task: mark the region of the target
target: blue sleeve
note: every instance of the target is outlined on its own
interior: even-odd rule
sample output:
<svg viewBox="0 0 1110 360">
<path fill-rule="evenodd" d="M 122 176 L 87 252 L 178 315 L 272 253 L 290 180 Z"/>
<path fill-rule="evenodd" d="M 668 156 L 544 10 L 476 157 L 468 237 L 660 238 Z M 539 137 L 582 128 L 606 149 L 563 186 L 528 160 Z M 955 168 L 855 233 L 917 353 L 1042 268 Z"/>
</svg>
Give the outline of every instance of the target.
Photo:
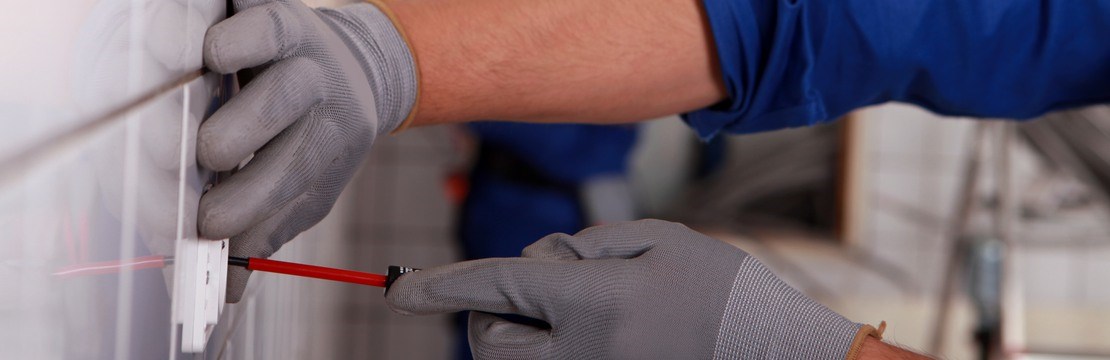
<svg viewBox="0 0 1110 360">
<path fill-rule="evenodd" d="M 720 132 L 746 133 L 810 125 L 832 120 L 856 108 L 889 101 L 911 102 L 939 114 L 1026 119 L 1057 109 L 1110 101 L 1110 0 L 703 0 L 719 57 L 729 99 L 713 107 L 684 115 L 686 120 L 704 138 Z"/>
<path fill-rule="evenodd" d="M 502 122 L 476 122 L 469 124 L 469 128 L 477 135 L 480 141 L 510 152 L 548 177 L 559 181 L 577 184 L 601 175 L 623 174 L 627 172 L 628 160 L 637 138 L 637 131 L 634 126 L 614 125 L 550 124 L 533 124 Z"/>
</svg>

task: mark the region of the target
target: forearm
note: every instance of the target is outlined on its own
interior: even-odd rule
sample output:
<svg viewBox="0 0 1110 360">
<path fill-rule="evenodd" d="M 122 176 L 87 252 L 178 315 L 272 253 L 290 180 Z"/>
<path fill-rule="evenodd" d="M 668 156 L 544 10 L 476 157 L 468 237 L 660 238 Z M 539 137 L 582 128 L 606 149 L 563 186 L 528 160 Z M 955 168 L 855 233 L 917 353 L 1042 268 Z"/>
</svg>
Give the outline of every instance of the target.
<svg viewBox="0 0 1110 360">
<path fill-rule="evenodd" d="M 699 0 L 663 0 L 646 2 L 641 0 L 410 0 L 390 2 L 391 7 L 407 33 L 419 66 L 421 92 L 415 124 L 419 125 L 493 119 L 544 122 L 620 123 L 646 119 L 705 107 L 721 100 L 725 95 L 711 38 Z"/>
<path fill-rule="evenodd" d="M 932 358 L 919 354 L 885 343 L 881 340 L 869 337 L 865 341 L 859 357 L 860 360 L 927 360 Z"/>
</svg>

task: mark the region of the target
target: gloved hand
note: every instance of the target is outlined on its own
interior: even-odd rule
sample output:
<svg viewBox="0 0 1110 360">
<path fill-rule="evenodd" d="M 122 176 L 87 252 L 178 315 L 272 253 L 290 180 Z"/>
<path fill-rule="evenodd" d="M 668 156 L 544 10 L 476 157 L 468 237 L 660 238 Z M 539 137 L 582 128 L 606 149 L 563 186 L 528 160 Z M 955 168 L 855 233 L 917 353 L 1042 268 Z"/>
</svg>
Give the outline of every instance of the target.
<svg viewBox="0 0 1110 360">
<path fill-rule="evenodd" d="M 218 171 L 232 170 L 253 154 L 249 163 L 234 175 L 215 186 L 201 198 L 198 220 L 200 235 L 214 239 L 230 237 L 230 255 L 242 257 L 268 257 L 299 233 L 318 223 L 329 211 L 375 137 L 398 128 L 413 111 L 417 93 L 416 63 L 400 32 L 383 9 L 371 4 L 359 4 L 336 9 L 312 9 L 296 0 L 235 0 L 236 15 L 210 28 L 205 36 L 204 59 L 208 69 L 227 74 L 246 68 L 264 68 L 263 72 L 213 115 L 198 131 L 197 157 L 201 166 Z M 229 270 L 227 300 L 238 302 L 250 272 L 235 268 Z"/>
<path fill-rule="evenodd" d="M 674 223 L 650 220 L 595 227 L 574 235 L 558 234 L 546 237 L 523 250 L 523 258 L 489 259 L 466 262 L 405 274 L 394 283 L 387 294 L 387 304 L 398 313 L 419 315 L 472 310 L 469 326 L 470 345 L 476 358 L 484 359 L 711 359 L 847 359 L 851 348 L 860 348 L 866 335 L 879 335 L 872 327 L 853 323 L 792 289 L 745 252 Z M 517 314 L 548 322 L 550 330 L 509 322 L 493 314 Z"/>
</svg>

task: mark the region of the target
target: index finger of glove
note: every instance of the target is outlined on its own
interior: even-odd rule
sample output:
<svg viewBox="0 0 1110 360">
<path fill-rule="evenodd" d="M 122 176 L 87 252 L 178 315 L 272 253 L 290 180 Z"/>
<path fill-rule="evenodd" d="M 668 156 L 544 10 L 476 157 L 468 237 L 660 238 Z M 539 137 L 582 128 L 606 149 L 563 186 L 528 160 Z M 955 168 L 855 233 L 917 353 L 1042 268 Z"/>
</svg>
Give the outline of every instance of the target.
<svg viewBox="0 0 1110 360">
<path fill-rule="evenodd" d="M 249 156 L 310 111 L 312 107 L 323 101 L 323 95 L 317 83 L 317 66 L 305 58 L 291 58 L 276 63 L 260 75 L 201 125 L 197 137 L 197 161 L 210 170 L 225 171 L 233 169 Z"/>
<path fill-rule="evenodd" d="M 301 41 L 301 36 L 297 19 L 288 6 L 274 1 L 262 5 L 249 8 L 211 27 L 205 35 L 204 50 L 204 62 L 209 69 L 224 74 L 229 74 L 244 69 L 259 66 L 286 57 L 293 52 Z"/>
<path fill-rule="evenodd" d="M 474 310 L 492 313 L 521 315 L 554 323 L 558 320 L 560 306 L 567 298 L 568 288 L 572 285 L 575 266 L 568 262 L 518 258 L 499 258 L 470 261 L 409 273 L 399 278 L 389 289 L 386 300 L 391 309 L 402 314 L 413 315 L 422 315 Z"/>
<path fill-rule="evenodd" d="M 320 121 L 305 120 L 295 124 L 264 147 L 243 169 L 224 181 L 216 185 L 201 198 L 198 213 L 198 229 L 201 235 L 210 238 L 225 238 L 238 235 L 277 212 L 313 186 L 313 181 L 323 174 L 341 152 L 338 142 L 328 140 L 338 138 L 337 129 Z"/>
</svg>

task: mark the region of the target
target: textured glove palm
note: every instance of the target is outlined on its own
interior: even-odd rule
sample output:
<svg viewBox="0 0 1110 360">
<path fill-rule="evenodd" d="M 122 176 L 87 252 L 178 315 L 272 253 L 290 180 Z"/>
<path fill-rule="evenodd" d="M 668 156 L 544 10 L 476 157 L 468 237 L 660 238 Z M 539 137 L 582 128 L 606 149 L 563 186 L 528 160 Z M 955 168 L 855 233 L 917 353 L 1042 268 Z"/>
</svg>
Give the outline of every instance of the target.
<svg viewBox="0 0 1110 360">
<path fill-rule="evenodd" d="M 210 238 L 231 238 L 230 254 L 242 257 L 269 257 L 294 236 L 316 224 L 327 214 L 376 136 L 397 128 L 413 108 L 416 96 L 415 63 L 399 31 L 380 9 L 370 4 L 353 5 L 335 10 L 309 8 L 297 0 L 235 0 L 236 15 L 210 28 L 205 39 L 204 56 L 207 67 L 223 74 L 249 68 L 265 70 L 201 126 L 199 131 L 197 155 L 200 165 L 219 171 L 231 170 L 250 157 L 250 162 L 234 175 L 212 188 L 201 200 L 198 221 L 200 235 Z M 243 269 L 230 269 L 227 298 L 234 303 L 240 298 L 250 272 Z"/>
<path fill-rule="evenodd" d="M 386 298 L 391 308 L 405 314 L 427 314 L 472 310 L 468 332 L 475 357 L 483 359 L 758 359 L 844 359 L 861 325 L 853 323 L 792 289 L 745 252 L 676 224 L 650 220 L 596 227 L 573 236 L 562 234 L 550 235 L 525 249 L 522 258 L 490 259 L 460 263 L 408 274 L 395 281 Z M 523 315 L 548 322 L 550 330 L 509 322 L 489 313 Z"/>
</svg>

